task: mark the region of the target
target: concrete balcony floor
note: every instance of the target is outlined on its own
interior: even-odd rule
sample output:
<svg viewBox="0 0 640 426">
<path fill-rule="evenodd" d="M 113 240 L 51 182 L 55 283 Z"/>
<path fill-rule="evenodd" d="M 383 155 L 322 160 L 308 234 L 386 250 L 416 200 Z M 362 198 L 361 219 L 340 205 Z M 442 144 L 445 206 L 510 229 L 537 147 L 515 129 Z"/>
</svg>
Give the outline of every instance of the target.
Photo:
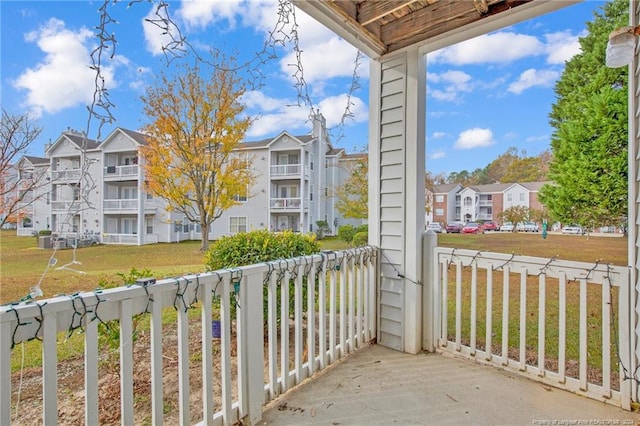
<svg viewBox="0 0 640 426">
<path fill-rule="evenodd" d="M 640 415 L 533 381 L 496 368 L 438 354 L 426 354 L 411 355 L 373 344 L 359 350 L 272 402 L 265 408 L 261 425 L 300 425 L 305 424 L 328 425 L 389 425 L 393 424 L 404 425 L 533 425 L 537 424 L 598 425 L 640 425 Z"/>
</svg>

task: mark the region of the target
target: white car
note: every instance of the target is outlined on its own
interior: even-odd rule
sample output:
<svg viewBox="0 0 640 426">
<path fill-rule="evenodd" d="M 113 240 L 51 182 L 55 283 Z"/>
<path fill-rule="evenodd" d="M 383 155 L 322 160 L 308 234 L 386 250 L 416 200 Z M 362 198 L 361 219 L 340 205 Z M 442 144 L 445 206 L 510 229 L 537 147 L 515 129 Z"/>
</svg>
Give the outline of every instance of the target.
<svg viewBox="0 0 640 426">
<path fill-rule="evenodd" d="M 512 222 L 504 222 L 500 227 L 499 231 L 500 230 L 502 232 L 513 232 L 514 228 L 514 226 Z"/>
<path fill-rule="evenodd" d="M 516 231 L 523 232 L 521 231 L 528 232 L 539 232 L 539 228 L 537 223 L 529 222 L 525 222 L 523 223 L 518 223 L 516 227 Z"/>
<path fill-rule="evenodd" d="M 426 228 L 427 231 L 432 231 L 436 233 L 441 233 L 445 232 L 444 229 L 440 223 L 434 222 L 435 223 L 430 223 Z"/>
<path fill-rule="evenodd" d="M 567 226 L 562 227 L 562 234 L 576 234 L 581 235 L 585 233 L 584 229 L 581 226 L 577 225 L 571 225 Z"/>
</svg>

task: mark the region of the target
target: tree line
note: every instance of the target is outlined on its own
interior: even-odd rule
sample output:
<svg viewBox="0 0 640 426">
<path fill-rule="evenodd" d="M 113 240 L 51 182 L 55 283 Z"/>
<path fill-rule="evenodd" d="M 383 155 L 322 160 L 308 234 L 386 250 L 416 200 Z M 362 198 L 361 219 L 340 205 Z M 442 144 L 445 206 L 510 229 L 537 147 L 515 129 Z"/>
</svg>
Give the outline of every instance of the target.
<svg viewBox="0 0 640 426">
<path fill-rule="evenodd" d="M 547 150 L 536 156 L 527 156 L 524 150 L 518 151 L 517 147 L 511 147 L 482 169 L 478 168 L 472 171 L 464 170 L 457 172 L 452 172 L 447 175 L 443 173 L 433 174 L 427 170 L 425 185 L 430 189 L 437 185 L 446 184 L 460 184 L 464 186 L 500 183 L 533 182 L 546 181 L 552 156 L 551 152 Z"/>
</svg>

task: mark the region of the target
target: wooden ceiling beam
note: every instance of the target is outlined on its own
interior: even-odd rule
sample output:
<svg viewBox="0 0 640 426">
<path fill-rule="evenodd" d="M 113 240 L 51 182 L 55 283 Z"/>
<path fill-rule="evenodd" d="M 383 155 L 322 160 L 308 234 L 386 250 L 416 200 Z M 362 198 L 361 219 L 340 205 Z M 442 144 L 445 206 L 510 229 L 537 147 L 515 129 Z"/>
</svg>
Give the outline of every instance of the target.
<svg viewBox="0 0 640 426">
<path fill-rule="evenodd" d="M 380 37 L 383 43 L 388 46 L 405 39 L 411 39 L 413 36 L 423 34 L 431 28 L 435 26 L 441 27 L 451 21 L 456 20 L 470 12 L 477 18 L 478 14 L 473 5 L 472 1 L 441 1 L 424 8 L 418 10 L 394 21 L 382 26 Z"/>
<path fill-rule="evenodd" d="M 359 23 L 364 26 L 369 24 L 385 16 L 405 7 L 419 0 L 381 0 L 377 1 L 366 1 L 359 4 L 356 18 Z"/>
</svg>

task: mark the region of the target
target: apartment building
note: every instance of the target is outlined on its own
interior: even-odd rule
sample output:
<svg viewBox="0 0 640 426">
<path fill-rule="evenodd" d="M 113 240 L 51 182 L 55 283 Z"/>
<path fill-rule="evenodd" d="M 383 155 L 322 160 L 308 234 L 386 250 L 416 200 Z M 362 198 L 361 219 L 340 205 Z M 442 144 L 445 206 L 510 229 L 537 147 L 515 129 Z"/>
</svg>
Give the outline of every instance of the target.
<svg viewBox="0 0 640 426">
<path fill-rule="evenodd" d="M 20 159 L 16 166 L 19 181 L 18 196 L 19 201 L 17 205 L 19 213 L 16 218 L 16 226 L 18 235 L 32 235 L 34 229 L 50 229 L 50 195 L 49 191 L 51 178 L 50 173 L 50 163 L 48 159 L 43 157 L 29 156 L 25 156 Z"/>
<path fill-rule="evenodd" d="M 453 222 L 487 221 L 496 220 L 501 212 L 515 206 L 523 206 L 532 209 L 541 210 L 543 206 L 538 199 L 538 192 L 545 182 L 528 182 L 526 183 L 491 184 L 465 187 L 459 184 L 449 184 L 435 186 L 433 194 L 433 221 L 442 223 Z"/>
<path fill-rule="evenodd" d="M 23 211 L 32 225 L 28 228 L 22 223 L 18 223 L 18 234 L 29 235 L 43 229 L 49 229 L 56 234 L 70 237 L 87 236 L 98 237 L 102 243 L 139 245 L 201 238 L 200 225 L 169 209 L 167 202 L 146 192 L 144 171 L 140 149 L 145 143 L 145 136 L 139 132 L 117 128 L 100 143 L 85 138 L 79 133 L 71 130 L 65 131 L 47 150 L 41 164 L 50 168 L 49 203 L 44 216 L 32 217 L 36 212 Z M 249 196 L 238 200 L 239 204 L 229 209 L 211 225 L 210 238 L 216 239 L 222 236 L 257 229 L 269 229 L 275 231 L 313 232 L 317 230 L 317 221 L 324 220 L 329 224 L 330 233 L 336 233 L 338 226 L 346 224 L 360 225 L 363 221 L 343 219 L 335 207 L 334 189 L 349 178 L 349 163 L 362 154 L 347 154 L 344 149 L 332 148 L 323 115 L 318 114 L 313 117 L 311 134 L 297 135 L 284 131 L 275 137 L 262 140 L 241 143 L 234 155 L 250 156 L 256 182 L 249 190 Z"/>
</svg>

